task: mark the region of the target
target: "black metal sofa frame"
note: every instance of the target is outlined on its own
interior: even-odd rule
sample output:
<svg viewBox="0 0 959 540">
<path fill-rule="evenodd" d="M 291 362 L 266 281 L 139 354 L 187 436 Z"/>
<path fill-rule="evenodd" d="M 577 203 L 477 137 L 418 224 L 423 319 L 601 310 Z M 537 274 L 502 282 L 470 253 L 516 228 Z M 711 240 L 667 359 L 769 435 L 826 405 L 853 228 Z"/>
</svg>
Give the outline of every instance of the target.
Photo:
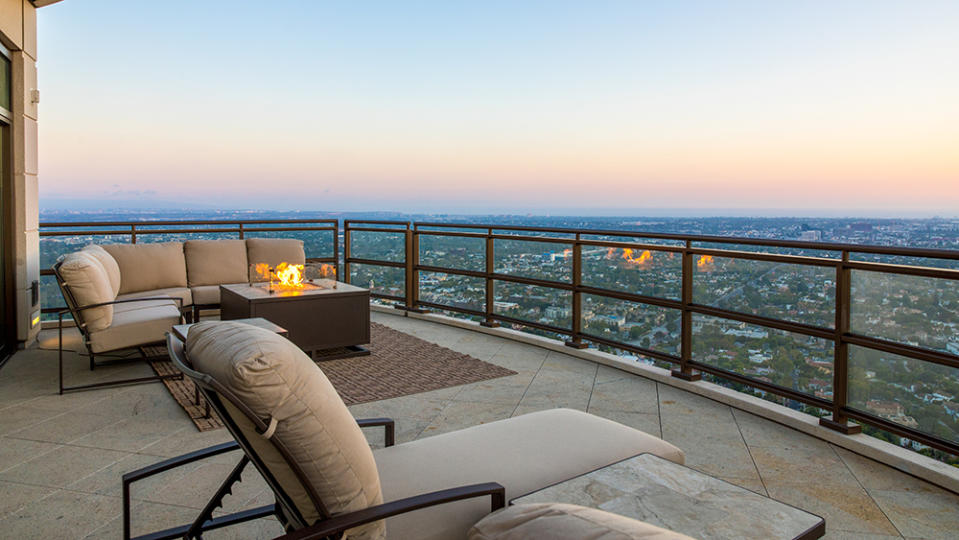
<svg viewBox="0 0 959 540">
<path fill-rule="evenodd" d="M 68 308 L 58 312 L 58 370 L 59 394 L 74 391 L 105 388 L 154 382 L 174 378 L 182 378 L 182 374 L 156 375 L 107 381 L 83 385 L 65 386 L 63 372 L 63 331 L 64 315 L 70 314 L 76 326 L 81 333 L 89 361 L 89 368 L 92 372 L 97 367 L 139 361 L 156 361 L 169 359 L 164 355 L 149 356 L 143 347 L 163 344 L 162 340 L 152 343 L 146 343 L 138 347 L 139 357 L 118 357 L 113 354 L 124 349 L 94 353 L 90 345 L 90 332 L 82 314 L 86 310 L 109 305 L 160 300 L 175 301 L 183 321 L 184 310 L 181 298 L 161 297 L 150 297 L 116 300 L 101 303 L 79 306 L 74 295 L 60 273 L 61 260 L 52 267 L 59 288 Z M 96 362 L 97 355 L 109 359 L 102 362 Z"/>
</svg>

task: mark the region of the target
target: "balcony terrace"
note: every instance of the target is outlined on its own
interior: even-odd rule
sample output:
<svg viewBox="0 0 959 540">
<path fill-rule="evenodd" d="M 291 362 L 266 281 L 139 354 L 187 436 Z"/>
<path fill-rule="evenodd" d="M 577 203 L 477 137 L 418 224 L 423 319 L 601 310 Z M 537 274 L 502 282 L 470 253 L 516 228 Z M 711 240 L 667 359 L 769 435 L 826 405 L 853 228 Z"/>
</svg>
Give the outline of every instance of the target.
<svg viewBox="0 0 959 540">
<path fill-rule="evenodd" d="M 396 419 L 398 443 L 542 409 L 567 407 L 588 411 L 657 435 L 686 450 L 688 466 L 826 517 L 829 538 L 952 538 L 959 527 L 959 496 L 924 481 L 810 435 L 675 386 L 530 343 L 412 317 L 390 310 L 373 313 L 374 321 L 518 372 L 513 376 L 350 407 L 356 417 L 389 416 Z M 46 330 L 38 347 L 18 352 L 0 374 L 0 485 L 5 496 L 0 504 L 0 531 L 10 538 L 117 538 L 121 534 L 120 474 L 162 459 L 231 439 L 225 429 L 199 433 L 165 388 L 158 384 L 57 395 L 55 332 Z M 167 474 L 134 490 L 134 534 L 190 520 L 233 466 L 236 456 L 227 455 Z M 254 471 L 225 502 L 228 511 L 271 502 L 271 493 Z M 275 521 L 266 519 L 211 533 L 207 537 L 268 537 L 283 532 Z M 93 380 L 82 359 L 74 358 L 71 376 Z M 151 373 L 146 365 L 136 364 L 120 368 L 130 375 Z M 116 370 L 97 370 L 92 377 L 116 377 Z M 383 444 L 378 431 L 370 437 L 374 445 Z M 502 334 L 523 339 L 521 334 L 497 329 Z"/>
<path fill-rule="evenodd" d="M 374 321 L 519 372 L 514 376 L 350 407 L 356 416 L 391 416 L 397 420 L 398 440 L 405 441 L 541 409 L 567 407 L 585 410 L 658 435 L 686 450 L 689 466 L 823 516 L 831 537 L 951 538 L 959 528 L 959 470 L 943 462 L 959 455 L 959 428 L 946 406 L 959 399 L 959 355 L 948 332 L 959 322 L 957 252 L 755 239 L 428 223 L 276 220 L 260 221 L 49 223 L 41 227 L 42 266 L 48 267 L 59 254 L 89 242 L 143 242 L 206 238 L 288 236 L 305 240 L 308 262 L 342 264 L 341 279 L 371 288 L 376 301 Z M 225 430 L 199 434 L 162 386 L 151 385 L 56 396 L 56 352 L 50 352 L 51 329 L 43 331 L 40 346 L 21 351 L 0 372 L 0 437 L 0 481 L 10 495 L 0 508 L 0 530 L 114 538 L 119 533 L 119 475 L 158 459 L 227 440 Z M 136 496 L 142 512 L 155 509 L 153 522 L 135 521 L 142 532 L 185 520 L 233 464 L 227 457 L 189 472 L 189 485 L 181 477 L 164 478 Z M 88 373 L 82 360 L 66 362 L 76 380 L 151 372 L 137 365 Z M 268 496 L 262 483 L 245 480 L 243 491 L 230 498 L 228 510 L 251 505 Z M 265 536 L 278 531 L 274 522 L 260 521 L 232 534 Z M 45 273 L 44 306 L 49 313 L 61 302 Z"/>
</svg>

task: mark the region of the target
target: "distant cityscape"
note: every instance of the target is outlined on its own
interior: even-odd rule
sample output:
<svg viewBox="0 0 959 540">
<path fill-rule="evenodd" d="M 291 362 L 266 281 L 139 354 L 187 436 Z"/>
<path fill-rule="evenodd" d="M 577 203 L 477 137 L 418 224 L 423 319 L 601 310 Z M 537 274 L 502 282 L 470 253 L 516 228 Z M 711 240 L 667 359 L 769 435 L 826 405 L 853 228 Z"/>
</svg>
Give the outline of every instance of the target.
<svg viewBox="0 0 959 540">
<path fill-rule="evenodd" d="M 832 243 L 919 247 L 959 250 L 959 219 L 725 218 L 634 218 L 490 215 L 486 216 L 231 211 L 56 211 L 42 212 L 42 222 L 153 220 L 244 219 L 366 219 L 676 233 Z M 694 277 L 694 303 L 828 328 L 833 328 L 836 286 L 833 268 L 699 256 Z M 832 399 L 833 347 L 831 341 L 704 315 L 693 315 L 693 356 L 695 360 L 825 399 Z M 850 350 L 849 405 L 951 441 L 959 441 L 959 373 L 957 369 L 852 346 Z M 959 356 L 959 282 L 854 270 L 850 327 L 854 332 Z M 582 284 L 666 299 L 680 299 L 682 271 L 680 257 L 666 251 L 595 247 L 582 248 Z M 680 344 L 680 311 L 595 295 L 584 295 L 582 312 L 584 333 L 678 356 Z M 569 283 L 573 270 L 568 245 L 539 242 L 532 239 L 495 241 L 495 268 L 498 273 Z M 562 328 L 571 327 L 571 292 L 518 283 L 496 282 L 494 313 Z M 427 302 L 482 312 L 485 302 L 485 279 L 437 272 L 420 272 L 419 297 Z M 420 239 L 420 264 L 479 271 L 486 267 L 484 239 L 422 235 Z M 357 232 L 352 235 L 352 257 L 401 262 L 406 255 L 402 233 Z M 352 264 L 350 280 L 385 295 L 404 296 L 404 269 Z M 92 241 L 91 236 L 41 238 L 41 266 L 48 268 L 58 256 Z M 308 257 L 331 256 L 333 248 L 332 233 L 307 231 L 281 234 L 305 240 Z M 824 412 L 753 388 L 713 378 L 715 382 L 813 414 Z M 957 268 L 959 261 L 862 256 L 858 260 Z M 949 456 L 873 428 L 868 433 L 959 465 L 959 457 Z M 217 232 L 189 235 L 139 235 L 139 242 L 225 237 Z M 41 283 L 45 307 L 63 304 L 52 278 Z M 810 256 L 837 256 L 813 248 L 761 248 L 768 252 Z M 667 363 L 602 345 L 601 349 L 634 361 L 668 367 Z M 740 245 L 709 245 L 718 249 L 755 250 L 760 248 Z M 119 232 L 115 237 L 96 237 L 97 242 L 130 240 Z M 643 240 L 645 244 L 678 245 L 668 240 Z M 594 240 L 627 240 L 598 234 Z"/>
</svg>

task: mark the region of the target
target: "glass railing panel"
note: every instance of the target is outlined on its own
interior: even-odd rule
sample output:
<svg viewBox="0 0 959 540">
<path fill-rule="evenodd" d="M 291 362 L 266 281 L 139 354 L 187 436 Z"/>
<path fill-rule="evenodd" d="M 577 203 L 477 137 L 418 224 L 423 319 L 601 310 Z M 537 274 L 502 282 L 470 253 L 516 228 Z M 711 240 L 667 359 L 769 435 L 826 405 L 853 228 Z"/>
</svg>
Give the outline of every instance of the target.
<svg viewBox="0 0 959 540">
<path fill-rule="evenodd" d="M 851 332 L 959 355 L 959 281 L 906 275 L 853 270 L 851 278 L 851 304 L 850 322 Z"/>
<path fill-rule="evenodd" d="M 85 246 L 92 243 L 98 244 L 115 243 L 130 243 L 130 235 L 116 234 L 118 235 L 98 236 L 83 235 L 71 236 L 44 236 L 40 237 L 39 245 L 40 253 L 40 270 L 51 269 L 58 257 L 67 253 L 80 250 Z"/>
<path fill-rule="evenodd" d="M 842 254 L 841 250 L 823 249 L 818 249 L 806 247 L 789 247 L 743 244 L 719 242 L 704 242 L 696 241 L 691 244 L 695 248 L 700 248 L 718 250 L 738 251 L 779 255 L 783 255 L 837 260 L 841 259 Z M 782 239 L 788 241 L 792 241 L 796 239 Z"/>
<path fill-rule="evenodd" d="M 243 233 L 245 238 L 288 238 L 302 240 L 304 243 L 304 248 L 305 254 L 308 259 L 317 258 L 329 258 L 333 257 L 334 243 L 335 241 L 333 231 L 256 231 Z M 256 229 L 260 226 L 254 226 Z"/>
<path fill-rule="evenodd" d="M 834 268 L 699 255 L 694 255 L 694 275 L 693 302 L 742 313 L 824 327 L 833 327 L 835 322 L 835 285 L 836 272 Z"/>
<path fill-rule="evenodd" d="M 636 249 L 608 248 L 604 247 L 584 245 L 582 249 L 582 285 L 642 295 L 677 300 L 681 299 L 682 279 L 682 257 L 679 253 Z"/>
<path fill-rule="evenodd" d="M 681 339 L 681 311 L 673 309 L 620 300 L 602 296 L 583 294 L 582 299 L 582 327 L 584 333 L 625 344 L 679 356 Z"/>
<path fill-rule="evenodd" d="M 40 276 L 40 291 L 41 305 L 43 309 L 66 309 L 66 304 L 56 282 L 55 276 L 49 275 L 47 276 Z M 57 320 L 56 313 L 45 313 L 42 320 Z M 70 319 L 69 314 L 64 319 Z"/>
<path fill-rule="evenodd" d="M 364 231 L 350 231 L 351 240 L 350 257 L 355 258 L 383 261 L 404 262 L 406 254 L 405 232 L 387 231 L 382 232 Z"/>
<path fill-rule="evenodd" d="M 563 290 L 499 281 L 494 281 L 494 301 L 493 312 L 497 314 L 528 321 L 536 322 L 566 329 L 571 327 L 572 292 Z"/>
<path fill-rule="evenodd" d="M 419 272 L 419 298 L 423 301 L 477 311 L 485 311 L 485 279 L 459 275 L 436 272 Z"/>
<path fill-rule="evenodd" d="M 507 240 L 497 239 L 494 243 L 494 271 L 498 273 L 567 283 L 571 281 L 572 263 L 572 244 L 529 241 L 523 240 Z"/>
<path fill-rule="evenodd" d="M 720 318 L 693 314 L 692 360 L 721 368 L 761 381 L 778 385 L 828 400 L 832 400 L 833 343 L 827 340 L 760 326 L 747 324 Z"/>
<path fill-rule="evenodd" d="M 350 283 L 357 286 L 367 288 L 373 293 L 401 297 L 405 296 L 405 270 L 402 268 L 350 263 Z"/>
<path fill-rule="evenodd" d="M 596 234 L 582 234 L 580 238 L 584 241 L 603 241 L 614 242 L 635 243 L 666 246 L 677 247 L 683 247 L 685 242 L 669 239 L 662 239 L 631 236 L 598 235 Z"/>
<path fill-rule="evenodd" d="M 848 403 L 851 407 L 871 413 L 901 425 L 919 430 L 953 442 L 959 442 L 959 369 L 856 346 L 849 346 Z"/>
<path fill-rule="evenodd" d="M 867 262 L 922 267 L 952 269 L 959 269 L 959 260 L 909 256 L 862 253 L 852 252 L 850 255 L 850 260 L 860 262 Z M 934 248 L 938 248 L 941 246 L 928 246 Z M 909 246 L 921 248 L 924 246 Z"/>
<path fill-rule="evenodd" d="M 421 265 L 477 271 L 485 271 L 486 259 L 486 240 L 483 238 L 443 236 L 419 234 L 419 261 Z"/>
</svg>

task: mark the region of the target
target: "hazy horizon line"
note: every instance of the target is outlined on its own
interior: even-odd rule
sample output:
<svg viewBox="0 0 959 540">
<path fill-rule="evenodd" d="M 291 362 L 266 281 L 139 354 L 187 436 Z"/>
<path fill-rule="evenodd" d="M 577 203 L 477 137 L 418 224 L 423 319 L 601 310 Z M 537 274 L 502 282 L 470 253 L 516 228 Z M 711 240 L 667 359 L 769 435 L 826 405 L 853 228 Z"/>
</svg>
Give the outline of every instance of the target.
<svg viewBox="0 0 959 540">
<path fill-rule="evenodd" d="M 764 218 L 833 219 L 959 219 L 959 212 L 875 209 L 851 209 L 847 210 L 800 208 L 720 208 L 698 207 L 646 208 L 596 207 L 513 207 L 470 208 L 461 206 L 440 211 L 423 208 L 384 208 L 380 207 L 329 209 L 319 209 L 288 207 L 213 206 L 202 204 L 185 204 L 180 201 L 146 200 L 112 200 L 110 206 L 104 205 L 105 200 L 68 198 L 42 198 L 39 213 L 68 211 L 81 212 L 168 212 L 172 211 L 195 212 L 279 212 L 325 214 L 350 214 L 379 213 L 407 215 L 494 216 L 639 218 Z M 48 206 L 43 202 L 54 202 Z"/>
</svg>

